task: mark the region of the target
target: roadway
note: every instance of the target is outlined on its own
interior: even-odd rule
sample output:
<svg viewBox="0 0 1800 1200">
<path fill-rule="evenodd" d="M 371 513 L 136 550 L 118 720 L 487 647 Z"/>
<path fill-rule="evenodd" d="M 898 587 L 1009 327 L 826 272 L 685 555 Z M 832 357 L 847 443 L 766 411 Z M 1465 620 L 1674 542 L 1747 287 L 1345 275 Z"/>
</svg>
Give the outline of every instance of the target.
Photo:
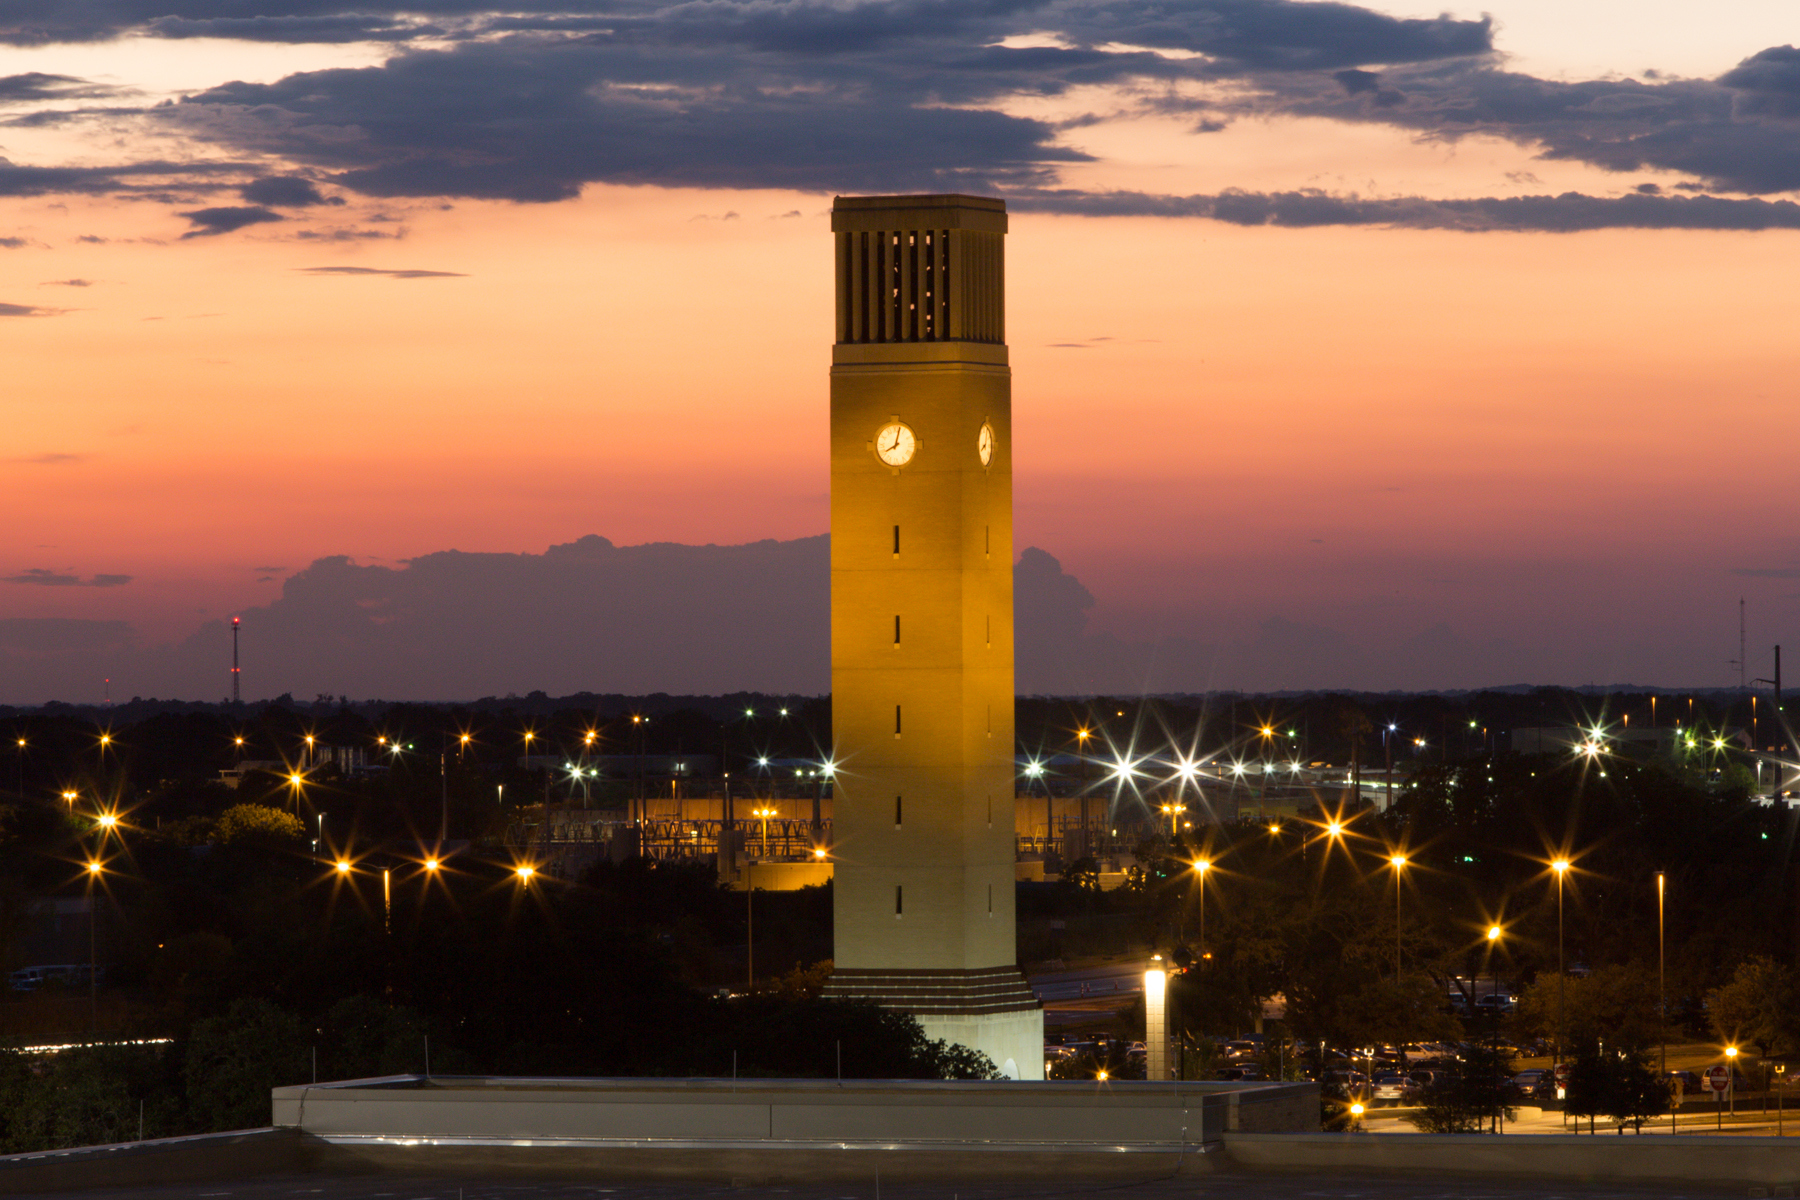
<svg viewBox="0 0 1800 1200">
<path fill-rule="evenodd" d="M 1029 977 L 1029 984 L 1046 1007 L 1062 1006 L 1056 1002 L 1116 997 L 1126 1001 L 1143 991 L 1144 967 L 1142 961 L 1135 961 L 1036 974 Z"/>
</svg>

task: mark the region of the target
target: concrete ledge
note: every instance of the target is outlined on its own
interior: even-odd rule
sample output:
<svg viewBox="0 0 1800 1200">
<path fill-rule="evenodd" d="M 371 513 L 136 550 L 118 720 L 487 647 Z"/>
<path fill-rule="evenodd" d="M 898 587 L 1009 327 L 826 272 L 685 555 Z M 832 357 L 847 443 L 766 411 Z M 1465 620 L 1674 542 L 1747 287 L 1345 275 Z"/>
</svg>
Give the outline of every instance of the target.
<svg viewBox="0 0 1800 1200">
<path fill-rule="evenodd" d="M 1672 1183 L 1713 1188 L 1792 1185 L 1800 1180 L 1800 1140 L 1738 1136 L 1713 1137 L 1669 1135 L 1489 1135 L 1225 1133 L 1225 1155 L 1232 1166 L 1248 1170 L 1317 1173 L 1350 1172 L 1374 1175 L 1448 1175 L 1555 1179 L 1563 1182 Z"/>
<path fill-rule="evenodd" d="M 910 1178 L 1101 1175 L 1117 1179 L 1212 1168 L 1202 1161 L 1228 1128 L 1305 1128 L 1292 1113 L 1316 1122 L 1317 1088 L 1302 1084 L 762 1080 L 398 1077 L 275 1089 L 273 1120 L 321 1142 L 328 1163 L 417 1171 L 505 1168 L 519 1171 L 570 1170 L 623 1177 L 788 1180 L 871 1177 L 875 1172 Z"/>
<path fill-rule="evenodd" d="M 1112 1154 L 1182 1152 L 1219 1139 L 1234 1116 L 1233 1097 L 1312 1099 L 1312 1085 L 1200 1083 L 1027 1083 L 1007 1082 L 654 1079 L 567 1079 L 403 1076 L 273 1089 L 273 1123 L 322 1138 L 599 1144 L 622 1146 L 842 1146 L 994 1149 L 1010 1146 Z"/>
<path fill-rule="evenodd" d="M 149 1184 L 183 1183 L 303 1171 L 310 1165 L 306 1138 L 292 1129 L 260 1129 L 0 1156 L 0 1194 L 127 1188 Z"/>
</svg>

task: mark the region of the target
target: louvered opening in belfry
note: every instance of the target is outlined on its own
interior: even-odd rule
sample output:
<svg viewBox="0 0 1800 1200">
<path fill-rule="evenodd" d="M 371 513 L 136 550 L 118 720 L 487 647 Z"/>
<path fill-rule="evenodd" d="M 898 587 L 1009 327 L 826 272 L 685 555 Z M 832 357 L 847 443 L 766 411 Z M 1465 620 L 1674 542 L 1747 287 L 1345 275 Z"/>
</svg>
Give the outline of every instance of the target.
<svg viewBox="0 0 1800 1200">
<path fill-rule="evenodd" d="M 997 342 L 1004 340 L 999 297 L 1000 236 L 965 230 L 930 230 L 842 232 L 838 236 L 838 341 L 846 343 L 884 343 L 962 340 Z"/>
</svg>

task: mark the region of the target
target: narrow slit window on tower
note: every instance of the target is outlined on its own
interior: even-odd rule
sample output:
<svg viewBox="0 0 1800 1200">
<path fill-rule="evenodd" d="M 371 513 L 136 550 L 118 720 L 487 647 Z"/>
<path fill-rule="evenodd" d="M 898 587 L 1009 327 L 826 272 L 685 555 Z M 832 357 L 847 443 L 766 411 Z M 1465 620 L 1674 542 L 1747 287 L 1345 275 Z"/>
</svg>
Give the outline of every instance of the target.
<svg viewBox="0 0 1800 1200">
<path fill-rule="evenodd" d="M 893 643 L 897 647 L 901 644 L 901 620 L 900 615 L 896 614 L 894 621 L 894 626 Z"/>
<path fill-rule="evenodd" d="M 902 885 L 896 885 L 895 892 L 895 914 L 896 918 L 900 918 L 903 914 L 903 889 Z"/>
<path fill-rule="evenodd" d="M 990 703 L 986 708 L 986 733 L 989 738 L 993 737 L 992 720 L 992 707 Z"/>
<path fill-rule="evenodd" d="M 900 552 L 900 526 L 897 524 L 893 526 L 893 545 L 892 552 L 895 557 L 898 557 Z"/>
<path fill-rule="evenodd" d="M 986 616 L 986 646 L 991 649 L 992 639 L 991 615 Z"/>
<path fill-rule="evenodd" d="M 993 798 L 991 792 L 986 795 L 987 807 L 987 825 L 991 829 L 993 821 Z"/>
<path fill-rule="evenodd" d="M 987 885 L 987 910 L 990 917 L 993 915 L 993 886 L 991 883 Z"/>
<path fill-rule="evenodd" d="M 984 526 L 984 555 L 991 556 L 991 526 Z"/>
<path fill-rule="evenodd" d="M 897 704 L 895 711 L 895 721 L 894 734 L 895 738 L 900 738 L 902 730 L 902 718 L 901 705 Z"/>
<path fill-rule="evenodd" d="M 902 795 L 896 795 L 894 814 L 894 824 L 896 828 L 901 828 L 903 821 Z"/>
</svg>

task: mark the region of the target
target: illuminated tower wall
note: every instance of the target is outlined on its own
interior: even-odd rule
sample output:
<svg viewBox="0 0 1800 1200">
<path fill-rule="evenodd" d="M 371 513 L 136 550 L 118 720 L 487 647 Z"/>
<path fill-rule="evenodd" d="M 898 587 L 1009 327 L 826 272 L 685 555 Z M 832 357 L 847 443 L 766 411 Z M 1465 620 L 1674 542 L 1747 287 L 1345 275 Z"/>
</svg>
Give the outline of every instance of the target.
<svg viewBox="0 0 1800 1200">
<path fill-rule="evenodd" d="M 835 204 L 837 315 L 831 379 L 831 550 L 834 755 L 835 964 L 830 994 L 867 999 L 916 1014 L 930 1034 L 982 1050 L 1015 1078 L 1042 1078 L 1042 1012 L 1016 965 L 1014 898 L 1014 683 L 1010 370 L 1004 336 L 1004 203 L 957 195 L 839 198 Z"/>
</svg>

